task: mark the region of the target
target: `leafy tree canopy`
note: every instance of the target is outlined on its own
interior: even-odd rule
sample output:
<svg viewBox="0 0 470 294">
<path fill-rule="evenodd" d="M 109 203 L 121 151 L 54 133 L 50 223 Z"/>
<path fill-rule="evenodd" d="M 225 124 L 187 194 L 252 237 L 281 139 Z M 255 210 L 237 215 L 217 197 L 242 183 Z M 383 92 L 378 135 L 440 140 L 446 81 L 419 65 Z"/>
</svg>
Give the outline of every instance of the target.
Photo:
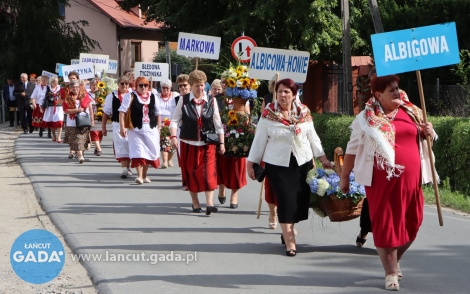
<svg viewBox="0 0 470 294">
<path fill-rule="evenodd" d="M 0 5 L 0 34 L 2 38 L 0 42 L 0 64 L 3 69 L 0 73 L 2 80 L 8 75 L 13 75 L 17 80 L 22 72 L 41 74 L 43 69 L 54 73 L 56 62 L 68 64 L 72 58 L 77 56 L 82 52 L 88 52 L 100 45 L 96 41 L 91 39 L 85 34 L 83 27 L 88 25 L 87 21 L 71 22 L 66 22 L 59 13 L 59 5 L 69 5 L 67 0 L 1 0 Z"/>
<path fill-rule="evenodd" d="M 124 0 L 120 5 L 125 9 L 129 9 L 138 5 L 148 8 L 146 21 L 154 20 L 163 23 L 166 37 L 168 41 L 176 41 L 179 32 L 184 32 L 218 36 L 222 38 L 221 52 L 222 56 L 231 60 L 230 48 L 232 41 L 243 33 L 251 37 L 256 41 L 258 46 L 309 51 L 312 59 L 334 60 L 340 63 L 342 59 L 341 40 L 342 36 L 339 0 L 244 0 L 193 1 L 173 0 Z M 351 33 L 353 50 L 366 51 L 366 42 L 359 37 L 359 33 L 354 30 Z M 367 9 L 367 0 L 354 0 L 361 4 L 361 8 L 350 17 L 352 22 Z"/>
</svg>

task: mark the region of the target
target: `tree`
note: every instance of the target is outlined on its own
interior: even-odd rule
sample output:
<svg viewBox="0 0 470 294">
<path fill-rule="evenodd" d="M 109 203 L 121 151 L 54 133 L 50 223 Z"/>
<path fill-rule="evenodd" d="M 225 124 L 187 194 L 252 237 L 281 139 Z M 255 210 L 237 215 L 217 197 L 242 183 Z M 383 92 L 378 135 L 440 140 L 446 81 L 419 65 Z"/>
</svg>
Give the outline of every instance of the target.
<svg viewBox="0 0 470 294">
<path fill-rule="evenodd" d="M 61 16 L 59 12 L 59 4 L 68 5 L 68 0 L 2 0 L 0 4 L 0 34 L 3 38 L 0 42 L 0 64 L 4 71 L 0 73 L 3 81 L 6 75 L 18 77 L 21 72 L 30 72 L 40 73 L 44 70 L 54 72 L 56 62 L 68 64 L 73 57 L 77 56 L 82 52 L 88 52 L 100 45 L 96 41 L 88 38 L 82 27 L 88 25 L 87 21 L 71 22 L 67 23 Z"/>
<path fill-rule="evenodd" d="M 124 0 L 120 5 L 125 9 L 129 9 L 138 5 L 148 8 L 146 21 L 155 21 L 163 23 L 166 39 L 170 41 L 176 41 L 179 32 L 197 33 L 222 37 L 221 49 L 222 61 L 226 58 L 231 59 L 230 46 L 234 39 L 244 33 L 254 39 L 258 46 L 275 48 L 303 50 L 311 52 L 311 59 L 318 59 L 341 62 L 342 58 L 341 37 L 342 39 L 340 11 L 337 0 L 241 0 L 196 1 L 178 0 Z M 351 31 L 353 50 L 367 51 L 366 43 L 354 29 Z M 362 9 L 367 12 L 367 7 L 362 4 L 368 0 L 354 0 L 362 5 Z M 357 13 L 351 16 L 351 22 L 355 21 Z"/>
<path fill-rule="evenodd" d="M 182 66 L 182 73 L 184 74 L 188 74 L 194 69 L 194 65 L 192 64 L 191 60 L 184 56 L 178 55 L 177 55 L 176 51 L 171 51 L 171 56 L 170 54 L 172 64 L 178 64 Z M 165 50 L 161 50 L 159 51 L 154 53 L 153 59 L 152 62 L 161 63 L 166 63 L 166 54 Z"/>
</svg>

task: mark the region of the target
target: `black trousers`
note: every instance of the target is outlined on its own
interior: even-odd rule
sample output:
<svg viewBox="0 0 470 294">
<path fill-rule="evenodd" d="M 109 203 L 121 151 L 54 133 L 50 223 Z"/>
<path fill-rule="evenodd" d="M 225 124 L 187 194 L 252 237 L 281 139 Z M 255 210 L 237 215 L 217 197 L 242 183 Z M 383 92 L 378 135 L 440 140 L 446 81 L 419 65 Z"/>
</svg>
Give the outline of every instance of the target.
<svg viewBox="0 0 470 294">
<path fill-rule="evenodd" d="M 363 205 L 360 217 L 360 220 L 361 236 L 363 236 L 368 233 L 371 232 L 372 232 L 371 227 L 371 221 L 369 213 L 369 209 L 368 204 L 367 197 L 366 197 L 363 202 Z"/>
<path fill-rule="evenodd" d="M 13 126 L 14 124 L 15 115 L 15 111 L 10 111 L 10 108 L 13 107 L 17 107 L 17 103 L 15 99 L 14 101 L 8 101 L 7 106 L 9 109 L 9 117 L 10 125 Z M 20 125 L 20 115 L 19 111 L 16 111 L 18 125 Z"/>
<path fill-rule="evenodd" d="M 29 104 L 27 105 L 19 108 L 20 115 L 21 127 L 24 129 L 22 130 L 27 130 L 32 128 L 32 113 L 33 111 Z"/>
</svg>

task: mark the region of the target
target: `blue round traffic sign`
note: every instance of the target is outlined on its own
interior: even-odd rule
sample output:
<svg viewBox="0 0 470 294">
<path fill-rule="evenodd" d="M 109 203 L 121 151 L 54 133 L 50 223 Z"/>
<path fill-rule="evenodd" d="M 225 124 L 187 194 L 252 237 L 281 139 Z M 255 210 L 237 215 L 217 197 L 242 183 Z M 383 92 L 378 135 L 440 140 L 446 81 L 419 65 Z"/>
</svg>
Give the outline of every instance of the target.
<svg viewBox="0 0 470 294">
<path fill-rule="evenodd" d="M 41 284 L 49 282 L 58 276 L 64 266 L 65 258 L 65 250 L 60 240 L 53 234 L 47 230 L 37 229 L 33 229 L 21 234 L 15 241 L 12 246 L 10 253 L 10 262 L 13 269 L 18 276 L 23 280 L 32 284 Z"/>
</svg>

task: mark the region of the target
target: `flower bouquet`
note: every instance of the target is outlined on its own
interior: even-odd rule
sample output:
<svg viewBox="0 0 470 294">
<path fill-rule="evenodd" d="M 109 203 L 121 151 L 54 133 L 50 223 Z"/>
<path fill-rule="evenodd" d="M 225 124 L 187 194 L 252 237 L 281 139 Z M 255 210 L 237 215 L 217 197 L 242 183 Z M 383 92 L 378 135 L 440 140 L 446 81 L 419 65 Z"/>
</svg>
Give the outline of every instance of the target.
<svg viewBox="0 0 470 294">
<path fill-rule="evenodd" d="M 227 110 L 222 111 L 221 118 L 224 123 L 225 143 L 226 152 L 225 152 L 224 156 L 246 157 L 248 156 L 252 142 L 254 138 L 256 126 L 252 124 L 249 118 L 249 114 L 241 113 L 229 109 L 225 109 Z"/>
<path fill-rule="evenodd" d="M 339 175 L 334 170 L 326 170 L 319 168 L 313 168 L 308 174 L 306 180 L 310 187 L 311 193 L 310 205 L 315 213 L 322 217 L 328 216 L 332 222 L 345 221 L 353 219 L 359 216 L 361 212 L 363 199 L 365 196 L 365 187 L 354 181 L 354 172 L 351 172 L 349 177 L 350 189 L 347 194 L 343 194 L 339 187 L 340 181 Z"/>
<path fill-rule="evenodd" d="M 233 102 L 232 106 L 235 111 L 245 113 L 244 109 L 245 105 L 247 99 L 253 99 L 257 98 L 257 90 L 260 84 L 259 80 L 249 78 L 249 70 L 247 66 L 240 64 L 237 66 L 230 65 L 229 69 L 221 73 L 221 78 L 226 80 L 227 87 L 225 91 L 225 98 L 230 98 Z"/>
<path fill-rule="evenodd" d="M 106 98 L 106 96 L 114 90 L 117 89 L 117 85 L 115 80 L 104 76 L 101 80 L 101 81 L 97 83 L 97 90 L 95 93 L 95 103 L 96 101 L 95 118 L 96 120 L 101 121 L 103 116 L 103 109 Z"/>
<path fill-rule="evenodd" d="M 170 136 L 170 132 L 169 128 L 171 120 L 168 118 L 163 118 L 161 122 L 161 126 L 160 133 L 161 138 L 169 137 Z"/>
</svg>

